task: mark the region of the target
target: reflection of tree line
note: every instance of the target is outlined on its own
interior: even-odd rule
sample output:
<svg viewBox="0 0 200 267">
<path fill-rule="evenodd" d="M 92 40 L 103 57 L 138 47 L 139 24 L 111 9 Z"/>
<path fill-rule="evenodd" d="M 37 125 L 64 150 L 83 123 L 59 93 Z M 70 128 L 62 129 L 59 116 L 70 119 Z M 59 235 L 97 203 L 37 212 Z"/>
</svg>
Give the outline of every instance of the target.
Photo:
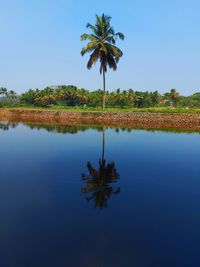
<svg viewBox="0 0 200 267">
<path fill-rule="evenodd" d="M 0 122 L 0 130 L 7 131 L 11 129 L 16 128 L 18 124 L 16 123 L 4 122 Z"/>
<path fill-rule="evenodd" d="M 56 133 L 60 133 L 67 134 L 67 133 L 71 134 L 75 134 L 79 132 L 79 131 L 83 131 L 82 132 L 92 128 L 98 131 L 102 131 L 102 126 L 97 126 L 79 125 L 63 125 L 57 124 L 59 125 L 51 124 L 43 124 L 37 123 L 39 124 L 33 123 L 21 123 L 31 129 L 35 129 L 39 130 L 43 129 L 49 132 Z M 1 121 L 0 124 L 0 130 L 9 130 L 9 129 L 17 127 L 19 123 Z"/>
<path fill-rule="evenodd" d="M 25 125 L 29 127 L 31 129 L 38 129 L 36 130 L 44 129 L 49 132 L 58 133 L 67 134 L 67 133 L 71 134 L 75 134 L 79 132 L 83 132 L 91 128 L 101 132 L 102 128 L 101 126 L 96 126 L 78 125 L 67 125 L 43 124 L 30 124 L 27 123 L 23 125 Z"/>
<path fill-rule="evenodd" d="M 38 130 L 43 129 L 49 132 L 56 133 L 60 133 L 67 134 L 67 133 L 71 134 L 75 134 L 79 132 L 80 131 L 85 131 L 89 129 L 93 129 L 101 132 L 104 126 L 100 125 L 68 125 L 54 124 L 50 124 L 44 123 L 46 124 L 40 123 L 23 123 L 25 122 L 21 123 L 31 129 L 36 129 Z M 117 133 L 124 132 L 131 132 L 135 130 L 143 130 L 153 132 L 164 132 L 183 133 L 199 133 L 199 131 L 179 129 L 166 128 L 160 129 L 152 129 L 138 128 L 118 127 L 108 127 L 108 126 L 105 128 L 109 128 L 113 130 Z M 11 128 L 15 128 L 20 123 L 16 122 L 6 122 L 0 121 L 0 130 L 8 130 Z"/>
<path fill-rule="evenodd" d="M 61 133 L 66 134 L 66 133 L 75 134 L 79 132 L 83 132 L 90 129 L 97 130 L 95 131 L 101 132 L 104 127 L 105 129 L 105 126 L 99 125 L 71 125 L 52 124 L 30 123 L 23 123 L 23 125 L 25 125 L 32 129 L 38 129 L 36 130 L 44 129 L 48 131 L 49 132 L 57 133 Z M 133 130 L 129 128 L 122 128 L 116 127 L 114 128 L 113 128 L 117 133 L 121 131 L 125 131 L 130 132 Z M 109 128 L 108 126 L 107 128 Z"/>
</svg>

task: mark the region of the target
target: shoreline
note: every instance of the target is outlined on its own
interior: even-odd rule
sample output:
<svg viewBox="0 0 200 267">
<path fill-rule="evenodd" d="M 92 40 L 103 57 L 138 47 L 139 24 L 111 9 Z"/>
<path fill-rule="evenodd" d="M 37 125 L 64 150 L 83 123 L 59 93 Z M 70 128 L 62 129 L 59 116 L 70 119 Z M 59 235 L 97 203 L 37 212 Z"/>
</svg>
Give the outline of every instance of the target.
<svg viewBox="0 0 200 267">
<path fill-rule="evenodd" d="M 105 111 L 103 112 L 99 111 L 95 112 L 89 111 L 83 111 L 53 110 L 24 109 L 0 109 L 0 120 L 4 121 L 21 122 L 44 123 L 68 125 L 92 124 L 109 126 L 118 127 L 134 128 L 147 129 L 167 129 L 171 128 L 179 130 L 200 131 L 200 114 L 184 113 L 163 113 L 141 112 L 130 112 L 132 111 L 123 112 Z"/>
</svg>

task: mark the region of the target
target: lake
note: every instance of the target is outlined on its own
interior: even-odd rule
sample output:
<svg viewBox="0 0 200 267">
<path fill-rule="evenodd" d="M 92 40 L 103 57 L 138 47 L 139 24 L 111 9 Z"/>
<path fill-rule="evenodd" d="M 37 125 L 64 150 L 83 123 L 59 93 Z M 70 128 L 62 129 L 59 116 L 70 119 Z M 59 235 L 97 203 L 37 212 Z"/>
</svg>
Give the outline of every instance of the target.
<svg viewBox="0 0 200 267">
<path fill-rule="evenodd" d="M 5 267 L 182 267 L 200 267 L 200 259 L 200 137 L 199 133 L 151 131 L 132 129 L 109 128 L 97 126 L 75 126 L 23 124 L 0 122 L 0 266 Z"/>
</svg>

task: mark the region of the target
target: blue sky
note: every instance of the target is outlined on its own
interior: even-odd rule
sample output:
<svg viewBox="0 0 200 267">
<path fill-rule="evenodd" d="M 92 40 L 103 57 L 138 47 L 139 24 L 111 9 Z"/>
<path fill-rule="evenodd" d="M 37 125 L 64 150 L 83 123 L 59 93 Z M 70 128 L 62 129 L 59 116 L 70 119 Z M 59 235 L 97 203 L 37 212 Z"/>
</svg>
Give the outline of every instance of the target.
<svg viewBox="0 0 200 267">
<path fill-rule="evenodd" d="M 94 15 L 104 13 L 112 16 L 112 23 L 116 30 L 124 33 L 126 37 L 124 42 L 119 41 L 118 46 L 124 51 L 124 55 L 119 63 L 117 72 L 109 71 L 107 75 L 107 88 L 111 90 L 119 88 L 126 89 L 132 88 L 139 90 L 158 90 L 162 92 L 175 88 L 186 95 L 200 90 L 200 14 L 200 0 L 126 0 L 122 1 L 110 0 L 93 1 L 87 0 L 0 0 L 0 34 L 1 38 L 0 45 L 0 85 L 15 90 L 19 93 L 29 88 L 42 88 L 48 85 L 72 84 L 92 90 L 102 87 L 102 82 L 97 65 L 90 71 L 86 70 L 87 55 L 83 59 L 80 54 L 81 47 L 85 44 L 80 42 L 80 35 L 87 30 L 85 26 L 87 22 L 94 23 Z"/>
</svg>

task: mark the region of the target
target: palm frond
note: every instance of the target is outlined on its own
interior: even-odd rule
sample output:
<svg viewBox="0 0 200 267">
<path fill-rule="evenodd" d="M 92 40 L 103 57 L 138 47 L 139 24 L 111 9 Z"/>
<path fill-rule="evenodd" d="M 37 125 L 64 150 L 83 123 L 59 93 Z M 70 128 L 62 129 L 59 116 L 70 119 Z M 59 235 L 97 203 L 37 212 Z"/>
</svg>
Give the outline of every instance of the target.
<svg viewBox="0 0 200 267">
<path fill-rule="evenodd" d="M 87 23 L 86 27 L 90 29 L 97 35 L 98 35 L 98 28 L 95 28 L 97 27 L 89 23 Z"/>
<path fill-rule="evenodd" d="M 109 67 L 109 68 L 113 69 L 115 71 L 117 68 L 117 66 L 115 58 L 110 54 L 107 56 L 107 60 Z"/>
<path fill-rule="evenodd" d="M 118 39 L 124 40 L 125 37 L 123 33 L 119 32 L 118 33 L 114 34 L 120 38 Z"/>
<path fill-rule="evenodd" d="M 90 58 L 87 64 L 87 68 L 90 69 L 92 68 L 90 67 L 94 66 L 92 65 L 96 63 L 99 58 L 99 52 L 97 48 L 95 51 L 94 49 L 94 51 L 90 56 Z"/>
<path fill-rule="evenodd" d="M 101 55 L 100 60 L 100 64 L 101 62 L 100 67 L 100 73 L 101 75 L 103 71 L 106 72 L 107 72 L 107 59 L 105 55 Z"/>
<path fill-rule="evenodd" d="M 86 55 L 84 54 L 86 53 L 94 51 L 97 47 L 97 43 L 95 42 L 89 42 L 86 46 L 82 48 L 81 53 L 82 56 Z"/>
<path fill-rule="evenodd" d="M 104 23 L 109 22 L 110 24 L 111 16 L 107 15 L 106 16 L 103 12 L 101 19 L 102 17 L 102 20 Z"/>
<path fill-rule="evenodd" d="M 115 44 L 115 36 L 113 35 L 109 36 L 108 36 L 103 40 L 109 43 Z"/>
<path fill-rule="evenodd" d="M 123 52 L 117 47 L 116 46 L 111 44 L 107 44 L 108 49 L 109 49 L 116 59 L 117 63 L 119 61 L 120 57 L 124 56 L 123 55 Z"/>
<path fill-rule="evenodd" d="M 109 27 L 106 32 L 106 34 L 107 36 L 112 35 L 114 36 L 115 35 L 115 31 L 114 31 L 113 27 Z M 109 24 L 109 26 L 110 26 L 110 25 Z"/>
<path fill-rule="evenodd" d="M 81 35 L 81 41 L 82 41 L 88 40 L 93 41 L 98 39 L 94 36 L 96 35 L 88 34 L 85 33 Z"/>
</svg>

